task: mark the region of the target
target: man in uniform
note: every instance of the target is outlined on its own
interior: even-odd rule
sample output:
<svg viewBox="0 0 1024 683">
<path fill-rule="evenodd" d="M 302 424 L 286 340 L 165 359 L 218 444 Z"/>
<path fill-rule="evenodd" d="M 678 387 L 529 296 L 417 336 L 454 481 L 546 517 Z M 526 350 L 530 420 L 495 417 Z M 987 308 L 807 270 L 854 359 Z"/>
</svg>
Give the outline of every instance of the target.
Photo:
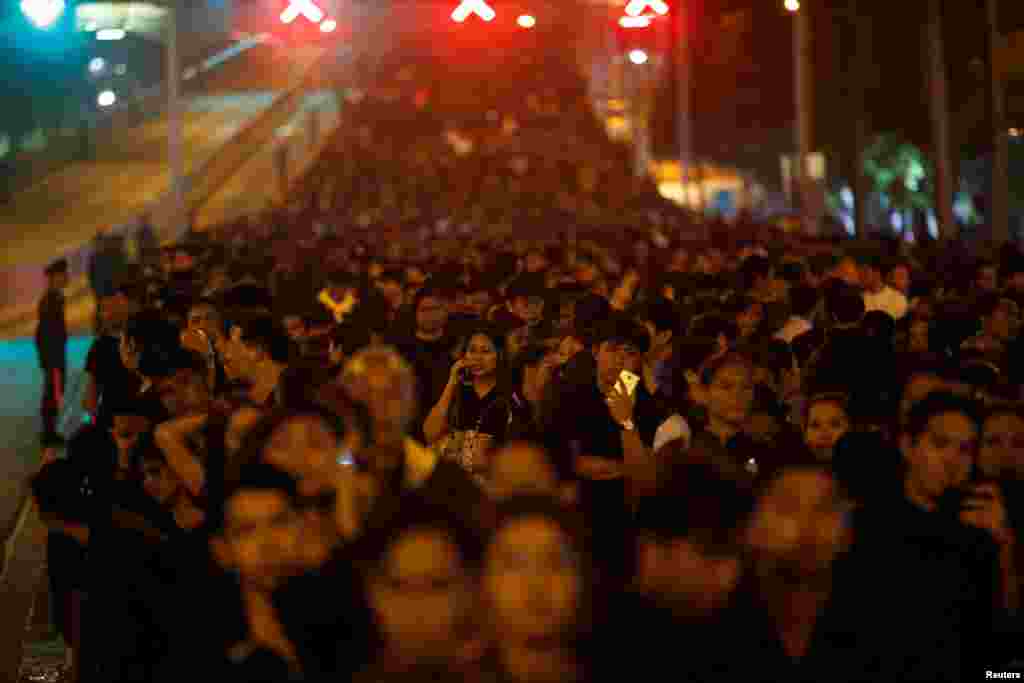
<svg viewBox="0 0 1024 683">
<path fill-rule="evenodd" d="M 62 440 L 57 431 L 57 419 L 63 405 L 66 369 L 66 354 L 67 332 L 63 291 L 68 285 L 68 264 L 66 259 L 61 259 L 46 267 L 47 290 L 39 305 L 39 321 L 35 336 L 35 342 L 40 364 L 44 377 L 44 384 L 41 411 L 43 422 L 42 445 L 48 447 L 61 444 Z"/>
</svg>

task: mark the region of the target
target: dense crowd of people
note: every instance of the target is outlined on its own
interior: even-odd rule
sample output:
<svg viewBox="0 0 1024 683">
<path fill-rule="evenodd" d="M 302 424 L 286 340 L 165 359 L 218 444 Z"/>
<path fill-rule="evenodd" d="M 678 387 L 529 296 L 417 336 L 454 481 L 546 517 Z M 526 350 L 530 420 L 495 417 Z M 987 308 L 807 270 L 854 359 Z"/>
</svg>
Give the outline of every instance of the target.
<svg viewBox="0 0 1024 683">
<path fill-rule="evenodd" d="M 508 79 L 446 78 L 428 62 L 380 64 L 348 96 L 342 129 L 287 208 L 141 253 L 99 288 L 102 330 L 88 353 L 86 407 L 94 418 L 48 457 L 32 488 L 49 529 L 49 569 L 57 620 L 84 682 L 175 681 L 197 676 L 229 681 L 426 680 L 550 682 L 642 675 L 704 681 L 965 681 L 1024 668 L 1020 614 L 1024 409 L 1021 402 L 1020 306 L 1024 301 L 1024 257 L 1013 248 L 961 267 L 948 246 L 910 253 L 895 245 L 847 243 L 788 235 L 748 219 L 733 227 L 707 223 L 661 200 L 648 182 L 633 179 L 627 152 L 607 140 L 572 67 L 554 58 L 500 65 Z M 53 293 L 66 284 L 58 267 L 50 275 Z"/>
</svg>

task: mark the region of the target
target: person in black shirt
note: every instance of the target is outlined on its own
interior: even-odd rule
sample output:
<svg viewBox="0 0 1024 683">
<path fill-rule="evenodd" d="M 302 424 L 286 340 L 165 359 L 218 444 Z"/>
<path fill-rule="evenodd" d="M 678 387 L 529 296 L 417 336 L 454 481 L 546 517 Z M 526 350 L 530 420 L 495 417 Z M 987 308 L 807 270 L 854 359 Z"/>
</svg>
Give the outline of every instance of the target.
<svg viewBox="0 0 1024 683">
<path fill-rule="evenodd" d="M 68 285 L 68 261 L 62 258 L 46 268 L 47 290 L 39 305 L 38 314 L 39 322 L 35 335 L 35 343 L 41 368 L 44 376 L 44 385 L 41 412 L 43 425 L 42 442 L 44 447 L 62 443 L 62 439 L 57 432 L 57 418 L 63 406 L 66 377 L 66 346 L 68 338 L 63 291 Z"/>
<path fill-rule="evenodd" d="M 126 281 L 115 286 L 114 293 L 100 300 L 99 304 L 102 311 L 104 333 L 95 339 L 88 352 L 85 365 L 88 380 L 82 405 L 99 423 L 108 424 L 110 416 L 104 405 L 104 395 L 107 391 L 124 393 L 137 390 L 139 381 L 136 375 L 125 368 L 120 357 L 120 335 L 131 316 L 138 312 L 142 295 L 137 286 Z"/>
<path fill-rule="evenodd" d="M 417 292 L 413 302 L 413 310 L 415 318 L 415 331 L 411 337 L 393 340 L 393 344 L 413 367 L 417 380 L 417 404 L 421 413 L 416 419 L 413 436 L 423 438 L 423 423 L 430 408 L 436 404 L 447 382 L 453 360 L 452 355 L 456 340 L 449 334 L 448 323 L 449 317 L 448 300 L 441 290 L 428 285 Z"/>
<path fill-rule="evenodd" d="M 876 564 L 887 567 L 888 581 L 902 606 L 899 611 L 919 612 L 923 621 L 930 620 L 932 657 L 946 666 L 941 676 L 931 680 L 962 680 L 1007 662 L 993 643 L 1007 626 L 1007 614 L 1017 606 L 1014 588 L 1019 582 L 1014 555 L 1014 538 L 1001 488 L 972 476 L 981 420 L 974 402 L 946 393 L 934 391 L 911 408 L 898 441 L 904 464 L 902 491 L 862 507 L 853 518 L 858 539 L 854 549 L 867 567 Z"/>
<path fill-rule="evenodd" d="M 590 516 L 590 523 L 595 532 L 595 555 L 613 575 L 626 576 L 629 572 L 630 545 L 627 541 L 627 492 L 636 493 L 642 482 L 647 482 L 655 462 L 649 457 L 655 433 L 665 418 L 640 381 L 631 397 L 614 389 L 623 369 L 639 373 L 642 354 L 647 351 L 649 340 L 641 325 L 623 317 L 613 317 L 593 332 L 591 352 L 578 353 L 564 368 L 557 386 L 553 389 L 544 412 L 546 449 L 556 457 L 569 458 L 580 483 L 580 505 Z"/>
<path fill-rule="evenodd" d="M 504 377 L 503 350 L 503 337 L 489 326 L 478 326 L 468 335 L 464 352 L 452 367 L 448 383 L 438 403 L 433 407 L 424 424 L 424 431 L 428 441 L 435 444 L 445 437 L 451 437 L 441 448 L 447 457 L 454 458 L 473 474 L 484 475 L 487 469 L 486 453 L 493 445 L 505 442 L 511 418 L 511 404 L 507 387 L 502 386 Z"/>
<path fill-rule="evenodd" d="M 752 488 L 722 476 L 714 467 L 703 463 L 686 463 L 673 468 L 662 480 L 655 495 L 640 499 L 636 513 L 638 569 L 630 589 L 611 597 L 609 618 L 599 620 L 597 651 L 613 666 L 615 658 L 628 651 L 653 669 L 659 665 L 673 670 L 680 680 L 711 680 L 714 676 L 712 670 L 702 670 L 704 664 L 714 661 L 708 654 L 734 644 L 734 640 L 721 638 L 720 621 L 739 583 L 742 570 L 743 540 L 754 503 Z M 679 659 L 677 649 L 664 647 L 666 643 L 686 643 L 690 656 Z M 679 666 L 689 675 L 680 675 Z"/>
</svg>

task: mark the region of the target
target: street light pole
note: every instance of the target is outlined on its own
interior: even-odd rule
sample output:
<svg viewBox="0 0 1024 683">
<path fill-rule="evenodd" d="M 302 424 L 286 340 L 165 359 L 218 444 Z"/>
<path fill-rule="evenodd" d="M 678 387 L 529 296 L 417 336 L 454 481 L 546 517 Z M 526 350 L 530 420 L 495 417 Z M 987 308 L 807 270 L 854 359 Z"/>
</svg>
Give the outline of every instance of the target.
<svg viewBox="0 0 1024 683">
<path fill-rule="evenodd" d="M 171 202 L 170 219 L 171 233 L 176 239 L 181 228 L 185 212 L 185 203 L 183 139 L 183 126 L 180 97 L 181 74 L 178 50 L 178 0 L 168 0 L 168 13 L 166 58 L 168 136 L 168 159 L 171 183 Z"/>
<path fill-rule="evenodd" d="M 1009 134 L 1006 116 L 1005 92 L 999 54 L 1002 40 L 999 25 L 999 0 L 986 0 L 988 30 L 989 72 L 991 104 L 991 119 L 993 139 L 993 161 L 990 212 L 990 238 L 997 243 L 1003 243 L 1009 240 L 1009 183 L 1008 179 L 1009 153 Z"/>
<path fill-rule="evenodd" d="M 928 72 L 929 106 L 932 128 L 932 139 L 936 169 L 936 199 L 940 236 L 944 240 L 955 240 L 960 236 L 953 210 L 953 195 L 955 191 L 950 138 L 950 128 L 941 0 L 929 0 L 925 31 L 928 60 Z"/>
<path fill-rule="evenodd" d="M 817 234 L 820 219 L 817 199 L 815 193 L 814 181 L 810 176 L 808 165 L 813 149 L 813 99 L 811 30 L 808 9 L 790 1 L 786 6 L 794 15 L 794 65 L 796 85 L 795 89 L 797 160 L 795 177 L 797 181 L 804 224 L 807 232 L 811 234 Z"/>
<path fill-rule="evenodd" d="M 677 128 L 680 180 L 683 190 L 684 204 L 689 205 L 689 195 L 691 182 L 693 175 L 693 151 L 691 95 L 691 47 L 685 3 L 681 0 L 675 6 L 677 22 L 676 54 L 677 110 Z"/>
</svg>

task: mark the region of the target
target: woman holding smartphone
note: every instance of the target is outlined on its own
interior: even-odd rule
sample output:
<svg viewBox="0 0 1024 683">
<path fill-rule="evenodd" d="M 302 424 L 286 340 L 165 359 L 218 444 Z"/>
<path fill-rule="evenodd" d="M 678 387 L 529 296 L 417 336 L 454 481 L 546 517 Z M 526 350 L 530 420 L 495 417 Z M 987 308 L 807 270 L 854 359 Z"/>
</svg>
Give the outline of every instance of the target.
<svg viewBox="0 0 1024 683">
<path fill-rule="evenodd" d="M 506 440 L 511 413 L 511 404 L 504 377 L 504 336 L 490 325 L 483 324 L 470 330 L 462 347 L 463 351 L 452 367 L 448 382 L 440 398 L 430 412 L 424 424 L 424 432 L 428 442 L 434 445 L 444 457 L 452 458 L 480 480 L 486 477 L 488 467 L 487 454 L 493 446 Z"/>
</svg>

